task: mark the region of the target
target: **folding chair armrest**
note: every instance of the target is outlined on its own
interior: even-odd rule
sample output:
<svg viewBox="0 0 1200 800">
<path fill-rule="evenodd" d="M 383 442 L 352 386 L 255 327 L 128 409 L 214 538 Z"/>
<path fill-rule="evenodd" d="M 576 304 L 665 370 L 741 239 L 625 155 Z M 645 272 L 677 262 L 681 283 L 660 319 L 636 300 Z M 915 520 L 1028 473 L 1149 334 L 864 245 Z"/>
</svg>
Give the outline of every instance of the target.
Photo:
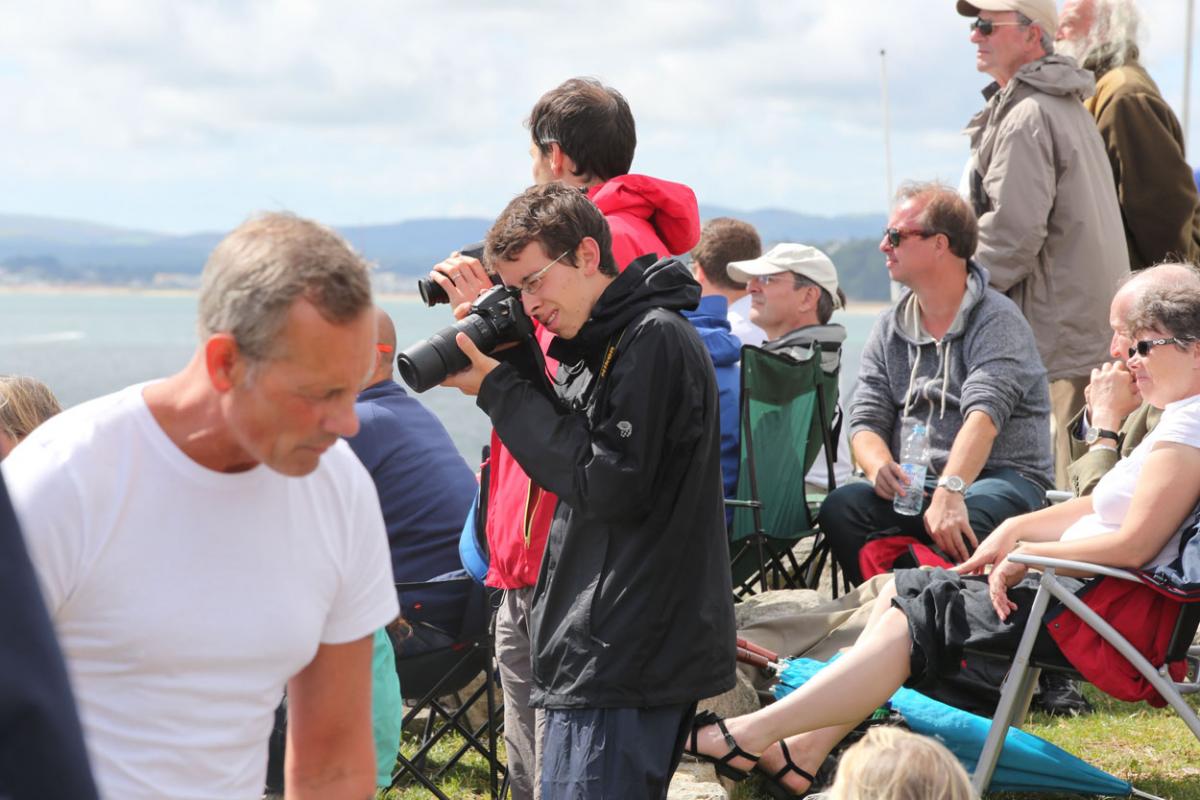
<svg viewBox="0 0 1200 800">
<path fill-rule="evenodd" d="M 1076 498 L 1074 492 L 1059 490 L 1048 490 L 1046 493 L 1046 499 L 1049 504 L 1054 505 Z"/>
<path fill-rule="evenodd" d="M 1013 562 L 1046 569 L 1065 569 L 1075 571 L 1107 576 L 1133 582 L 1140 582 L 1137 576 L 1126 570 L 1086 562 L 1038 556 L 1020 553 L 1012 553 L 1007 558 Z"/>
<path fill-rule="evenodd" d="M 761 501 L 751 500 L 743 500 L 727 498 L 724 501 L 725 505 L 729 507 L 740 508 L 762 508 L 763 505 Z"/>
</svg>

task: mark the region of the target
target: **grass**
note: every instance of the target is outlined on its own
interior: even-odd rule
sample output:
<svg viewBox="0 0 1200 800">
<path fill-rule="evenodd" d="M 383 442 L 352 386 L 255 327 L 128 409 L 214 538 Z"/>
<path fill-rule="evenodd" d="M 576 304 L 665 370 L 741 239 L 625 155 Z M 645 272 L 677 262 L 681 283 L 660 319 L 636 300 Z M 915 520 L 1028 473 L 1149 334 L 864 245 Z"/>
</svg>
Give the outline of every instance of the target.
<svg viewBox="0 0 1200 800">
<path fill-rule="evenodd" d="M 1200 800 L 1200 744 L 1171 709 L 1154 709 L 1144 704 L 1122 704 L 1085 685 L 1084 692 L 1095 708 L 1092 715 L 1069 719 L 1032 714 L 1025 728 L 1100 768 L 1132 783 L 1138 789 L 1171 800 Z M 487 797 L 487 771 L 485 761 L 476 754 L 468 754 L 441 785 L 442 792 L 457 800 L 481 800 Z M 379 793 L 376 800 L 427 800 L 431 794 L 418 785 Z M 992 793 L 986 796 L 990 800 L 1057 800 L 1078 796 L 1070 795 Z M 739 787 L 736 800 L 760 800 L 769 796 L 752 779 Z M 441 765 L 461 742 L 448 740 L 434 749 L 433 762 Z M 415 741 L 406 733 L 403 747 L 407 753 L 415 746 Z M 1200 698 L 1192 697 L 1192 705 L 1200 709 Z"/>
<path fill-rule="evenodd" d="M 467 752 L 447 774 L 445 779 L 438 784 L 441 791 L 451 798 L 467 800 L 488 798 L 489 776 L 486 760 L 473 750 Z M 456 735 L 447 735 L 431 749 L 425 770 L 426 775 L 435 772 L 461 747 L 464 740 Z M 427 800 L 433 795 L 418 783 L 413 782 L 400 788 L 377 792 L 376 800 Z M 401 752 L 410 756 L 419 746 L 417 735 L 405 730 L 401 743 Z M 500 739 L 498 746 L 502 759 L 504 756 L 504 742 Z"/>
</svg>

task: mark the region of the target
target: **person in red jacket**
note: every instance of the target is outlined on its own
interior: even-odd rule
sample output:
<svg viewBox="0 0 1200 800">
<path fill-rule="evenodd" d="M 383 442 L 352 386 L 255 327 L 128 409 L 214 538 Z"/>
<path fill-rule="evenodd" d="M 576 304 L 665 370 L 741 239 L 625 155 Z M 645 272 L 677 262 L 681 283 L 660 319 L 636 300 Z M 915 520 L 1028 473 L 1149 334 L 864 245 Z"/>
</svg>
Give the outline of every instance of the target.
<svg viewBox="0 0 1200 800">
<path fill-rule="evenodd" d="M 614 89 L 590 78 L 572 78 L 544 94 L 536 103 L 526 123 L 531 133 L 532 174 L 535 183 L 561 182 L 582 189 L 605 216 L 612 233 L 612 253 L 620 270 L 641 256 L 652 254 L 662 257 L 686 253 L 699 242 L 700 220 L 695 194 L 685 185 L 630 173 L 636 145 L 635 122 L 626 99 Z M 486 584 L 505 590 L 496 620 L 496 650 L 504 693 L 506 747 L 513 800 L 527 800 L 541 796 L 537 783 L 541 720 L 529 703 L 532 685 L 528 614 L 557 497 L 531 481 L 493 431 L 491 439 L 487 531 L 490 561 Z M 493 285 L 479 260 L 457 254 L 435 266 L 429 277 L 446 290 L 460 318 L 480 291 Z M 552 336 L 538 325 L 538 338 L 545 350 Z M 547 364 L 552 375 L 557 365 Z"/>
</svg>

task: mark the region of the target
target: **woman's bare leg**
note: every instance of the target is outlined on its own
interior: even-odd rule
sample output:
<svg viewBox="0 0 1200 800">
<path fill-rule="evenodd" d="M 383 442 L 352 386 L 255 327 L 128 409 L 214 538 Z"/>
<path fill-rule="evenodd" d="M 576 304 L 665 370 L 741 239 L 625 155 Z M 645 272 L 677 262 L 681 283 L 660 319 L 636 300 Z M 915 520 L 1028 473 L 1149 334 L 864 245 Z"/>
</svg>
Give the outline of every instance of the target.
<svg viewBox="0 0 1200 800">
<path fill-rule="evenodd" d="M 829 752 L 856 726 L 857 722 L 831 726 L 795 735 L 782 741 L 782 745 L 786 746 L 793 763 L 810 774 L 815 775 Z M 860 638 L 868 633 L 891 606 L 891 600 L 896 594 L 895 583 L 892 579 L 881 590 L 873 604 L 872 610 Z M 776 742 L 763 751 L 759 764 L 761 770 L 774 776 L 787 765 L 780 742 Z M 800 794 L 809 788 L 809 782 L 789 770 L 780 779 L 792 793 Z"/>
<path fill-rule="evenodd" d="M 834 731 L 822 732 L 822 728 L 840 728 L 853 727 L 889 698 L 908 678 L 911 641 L 907 619 L 899 610 L 889 608 L 875 615 L 855 645 L 839 658 L 785 698 L 750 714 L 726 720 L 727 729 L 745 751 L 760 754 L 776 741 L 808 731 L 822 733 L 807 741 L 814 745 L 832 737 Z M 729 750 L 715 725 L 697 732 L 697 745 L 701 752 L 719 757 Z M 735 759 L 731 766 L 748 769 L 750 765 Z M 842 737 L 829 744 L 830 749 Z"/>
</svg>

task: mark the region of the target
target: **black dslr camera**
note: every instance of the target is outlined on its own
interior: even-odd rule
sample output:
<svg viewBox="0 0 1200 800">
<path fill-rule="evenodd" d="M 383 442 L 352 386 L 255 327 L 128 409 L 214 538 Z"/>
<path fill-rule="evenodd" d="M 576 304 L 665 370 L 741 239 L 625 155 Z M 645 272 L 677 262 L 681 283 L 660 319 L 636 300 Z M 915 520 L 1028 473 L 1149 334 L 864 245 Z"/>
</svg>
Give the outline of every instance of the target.
<svg viewBox="0 0 1200 800">
<path fill-rule="evenodd" d="M 435 282 L 427 278 L 418 278 L 417 283 L 418 291 L 422 300 L 426 306 L 431 307 L 440 304 L 449 303 L 450 299 L 445 289 Z M 459 251 L 460 255 L 476 259 L 482 262 L 485 245 L 484 241 L 473 244 L 466 245 Z M 492 281 L 499 286 L 500 281 L 497 276 L 492 275 Z"/>
<path fill-rule="evenodd" d="M 397 368 L 403 380 L 416 392 L 422 392 L 442 382 L 449 375 L 467 368 L 471 362 L 454 341 L 458 331 L 464 331 L 483 353 L 490 354 L 498 345 L 532 339 L 533 323 L 525 313 L 518 289 L 498 285 L 480 295 L 464 318 L 399 353 L 397 357 Z"/>
</svg>

